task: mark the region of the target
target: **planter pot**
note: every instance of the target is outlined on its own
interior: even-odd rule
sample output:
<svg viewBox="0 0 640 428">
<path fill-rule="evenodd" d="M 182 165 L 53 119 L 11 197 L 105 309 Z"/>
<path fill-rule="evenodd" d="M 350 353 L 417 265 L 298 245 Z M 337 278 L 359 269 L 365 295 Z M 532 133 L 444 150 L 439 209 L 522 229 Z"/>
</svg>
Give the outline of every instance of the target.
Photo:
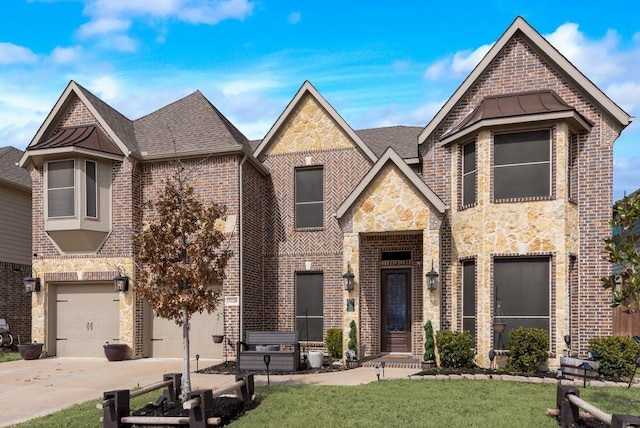
<svg viewBox="0 0 640 428">
<path fill-rule="evenodd" d="M 107 345 L 103 345 L 105 355 L 108 361 L 119 361 L 123 360 L 126 354 L 128 346 L 125 344 L 109 344 Z"/>
<path fill-rule="evenodd" d="M 436 365 L 434 361 L 422 361 L 421 364 L 421 368 L 424 370 L 428 370 L 435 369 L 436 367 Z"/>
<path fill-rule="evenodd" d="M 308 359 L 310 367 L 314 368 L 318 368 L 322 367 L 324 358 L 323 352 L 321 351 L 309 351 L 308 354 Z"/>
<path fill-rule="evenodd" d="M 40 358 L 42 351 L 43 347 L 43 343 L 26 343 L 18 345 L 18 349 L 21 356 L 24 360 L 32 360 Z"/>
<path fill-rule="evenodd" d="M 506 323 L 494 323 L 493 326 L 494 332 L 499 333 L 505 332 L 504 331 L 506 327 Z"/>
<path fill-rule="evenodd" d="M 224 335 L 212 335 L 213 342 L 216 343 L 222 343 L 224 338 Z"/>
</svg>

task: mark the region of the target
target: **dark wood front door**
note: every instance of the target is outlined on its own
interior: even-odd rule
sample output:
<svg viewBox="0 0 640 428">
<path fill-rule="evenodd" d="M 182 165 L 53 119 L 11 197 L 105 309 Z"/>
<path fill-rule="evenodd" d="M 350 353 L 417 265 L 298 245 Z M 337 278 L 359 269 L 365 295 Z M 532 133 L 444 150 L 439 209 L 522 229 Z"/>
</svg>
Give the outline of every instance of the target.
<svg viewBox="0 0 640 428">
<path fill-rule="evenodd" d="M 411 273 L 410 269 L 392 269 L 388 270 L 382 270 L 381 281 L 381 346 L 382 352 L 411 352 L 411 298 L 410 294 L 411 286 Z"/>
</svg>

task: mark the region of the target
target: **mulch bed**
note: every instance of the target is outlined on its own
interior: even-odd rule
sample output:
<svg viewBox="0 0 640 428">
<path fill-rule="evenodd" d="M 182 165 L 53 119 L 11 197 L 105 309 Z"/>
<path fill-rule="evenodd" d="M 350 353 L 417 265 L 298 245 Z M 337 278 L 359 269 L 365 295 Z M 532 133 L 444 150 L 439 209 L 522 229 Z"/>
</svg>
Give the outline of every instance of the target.
<svg viewBox="0 0 640 428">
<path fill-rule="evenodd" d="M 334 365 L 326 361 L 321 368 L 314 368 L 308 367 L 304 364 L 302 364 L 300 369 L 296 371 L 270 371 L 269 376 L 278 375 L 307 374 L 320 373 L 327 373 L 347 370 L 347 368 L 341 365 Z M 218 374 L 233 375 L 237 374 L 235 361 L 230 361 L 219 364 L 198 370 L 197 373 L 206 374 Z M 258 375 L 267 375 L 267 370 L 257 371 L 253 371 L 249 372 Z"/>
<path fill-rule="evenodd" d="M 220 426 L 226 425 L 242 416 L 250 408 L 245 408 L 243 401 L 241 399 L 230 397 L 218 397 L 213 399 L 214 414 L 211 416 L 221 418 L 221 422 Z M 153 403 L 149 403 L 142 408 L 131 412 L 131 416 L 145 416 L 166 417 L 189 416 L 189 411 L 184 409 L 181 401 L 175 402 L 166 402 L 160 405 Z"/>
</svg>

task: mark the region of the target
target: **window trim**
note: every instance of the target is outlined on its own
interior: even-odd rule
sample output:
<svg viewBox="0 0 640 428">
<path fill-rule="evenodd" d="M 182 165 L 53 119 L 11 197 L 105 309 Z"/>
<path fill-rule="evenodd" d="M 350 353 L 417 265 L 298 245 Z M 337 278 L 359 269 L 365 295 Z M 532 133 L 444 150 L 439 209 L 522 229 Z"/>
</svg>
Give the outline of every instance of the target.
<svg viewBox="0 0 640 428">
<path fill-rule="evenodd" d="M 315 230 L 324 228 L 325 223 L 324 219 L 325 197 L 324 191 L 325 189 L 325 174 L 324 165 L 316 165 L 312 166 L 296 167 L 294 170 L 294 229 L 299 230 Z M 298 191 L 297 187 L 298 175 L 297 175 L 299 171 L 309 171 L 311 170 L 320 170 L 322 173 L 322 187 L 321 191 L 322 199 L 314 201 L 297 202 Z M 299 205 L 319 205 L 321 212 L 321 225 L 305 226 L 298 226 L 298 220 L 297 209 Z"/>
<path fill-rule="evenodd" d="M 491 132 L 491 164 L 491 181 L 492 185 L 491 194 L 492 202 L 497 203 L 528 201 L 551 200 L 555 198 L 555 186 L 554 173 L 555 165 L 554 158 L 555 136 L 555 126 L 521 128 L 496 132 Z M 549 185 L 547 194 L 539 196 L 517 196 L 502 198 L 496 197 L 496 169 L 506 167 L 514 167 L 530 165 L 542 165 L 548 163 Z M 495 140 L 496 136 L 512 134 L 524 134 L 541 131 L 548 131 L 549 136 L 548 143 L 548 149 L 549 161 L 524 162 L 508 164 L 496 165 L 495 156 L 496 145 Z"/>
<path fill-rule="evenodd" d="M 76 168 L 76 159 L 72 158 L 65 159 L 59 159 L 48 161 L 46 164 L 46 219 L 69 219 L 77 217 L 76 210 L 77 187 Z M 73 189 L 73 204 L 72 202 L 73 213 L 69 215 L 57 216 L 50 216 L 50 190 L 59 190 L 63 189 Z M 50 165 L 56 163 L 60 163 L 63 162 L 73 162 L 72 172 L 73 182 L 73 187 L 61 187 L 51 188 L 49 184 L 49 179 Z"/>
<path fill-rule="evenodd" d="M 475 257 L 460 260 L 460 264 L 461 274 L 460 273 L 462 297 L 461 302 L 461 330 L 465 332 L 464 325 L 465 319 L 473 319 L 474 329 L 471 333 L 473 337 L 475 345 L 477 349 L 477 331 L 478 327 L 477 306 L 478 293 L 477 280 L 477 262 Z M 468 264 L 473 264 L 473 284 L 474 302 L 473 315 L 465 315 L 465 281 L 465 266 Z"/>
</svg>

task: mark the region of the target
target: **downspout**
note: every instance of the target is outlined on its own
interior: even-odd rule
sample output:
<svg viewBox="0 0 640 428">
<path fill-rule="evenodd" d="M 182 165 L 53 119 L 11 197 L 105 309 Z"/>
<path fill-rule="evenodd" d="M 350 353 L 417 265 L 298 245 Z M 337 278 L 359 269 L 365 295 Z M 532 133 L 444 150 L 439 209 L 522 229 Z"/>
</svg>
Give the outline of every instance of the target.
<svg viewBox="0 0 640 428">
<path fill-rule="evenodd" d="M 243 341 L 243 167 L 249 155 L 245 154 L 239 165 L 239 337 L 239 341 Z"/>
</svg>

